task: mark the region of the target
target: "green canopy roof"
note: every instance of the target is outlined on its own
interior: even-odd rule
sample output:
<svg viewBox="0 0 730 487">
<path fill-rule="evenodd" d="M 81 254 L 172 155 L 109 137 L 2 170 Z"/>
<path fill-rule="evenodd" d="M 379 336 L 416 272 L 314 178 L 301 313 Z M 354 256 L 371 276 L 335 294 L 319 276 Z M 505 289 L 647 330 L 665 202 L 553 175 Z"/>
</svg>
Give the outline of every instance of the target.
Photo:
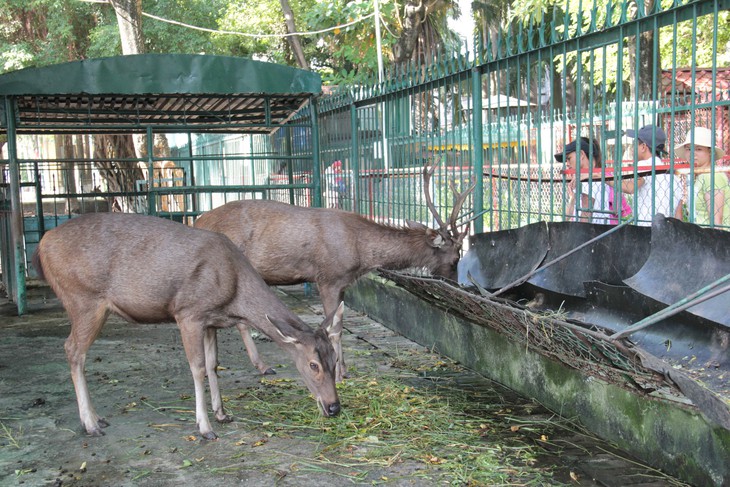
<svg viewBox="0 0 730 487">
<path fill-rule="evenodd" d="M 319 74 L 286 66 L 235 57 L 179 54 L 145 54 L 85 60 L 38 68 L 29 68 L 0 75 L 0 95 L 11 97 L 15 103 L 17 129 L 19 133 L 51 132 L 56 133 L 117 131 L 122 130 L 141 131 L 150 124 L 163 131 L 187 130 L 228 131 L 266 132 L 287 120 L 305 103 L 322 90 Z"/>
</svg>

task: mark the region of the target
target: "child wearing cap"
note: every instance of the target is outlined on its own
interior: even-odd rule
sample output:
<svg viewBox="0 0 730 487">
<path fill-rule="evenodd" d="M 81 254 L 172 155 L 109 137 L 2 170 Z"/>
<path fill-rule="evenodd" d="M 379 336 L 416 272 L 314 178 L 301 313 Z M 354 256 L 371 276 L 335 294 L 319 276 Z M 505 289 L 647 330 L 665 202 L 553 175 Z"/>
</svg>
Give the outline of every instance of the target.
<svg viewBox="0 0 730 487">
<path fill-rule="evenodd" d="M 693 131 L 687 133 L 685 142 L 675 148 L 675 152 L 678 157 L 689 160 L 693 164 L 695 176 L 694 181 L 690 181 L 691 193 L 694 197 L 694 223 L 705 225 L 723 226 L 730 227 L 730 185 L 725 173 L 712 166 L 713 152 L 716 163 L 725 154 L 724 150 L 712 144 L 712 131 L 704 127 L 695 127 Z"/>
<path fill-rule="evenodd" d="M 622 192 L 635 195 L 636 221 L 639 226 L 650 226 L 654 215 L 660 213 L 667 217 L 681 218 L 681 202 L 683 191 L 680 177 L 669 173 L 651 175 L 635 178 L 627 178 L 622 180 L 621 185 Z M 646 125 L 637 131 L 627 129 L 623 135 L 635 139 L 638 161 L 637 165 L 655 167 L 662 164 L 661 155 L 665 152 L 664 147 L 667 138 L 663 129 L 654 125 Z"/>
<path fill-rule="evenodd" d="M 595 142 L 591 143 L 587 138 L 581 137 L 566 145 L 562 152 L 558 152 L 554 156 L 557 161 L 564 162 L 568 168 L 575 171 L 575 175 L 568 185 L 568 190 L 570 194 L 566 209 L 566 215 L 572 218 L 575 213 L 577 186 L 580 179 L 579 175 L 581 170 L 599 168 L 601 159 L 600 150 Z M 610 194 L 611 188 L 597 177 L 591 176 L 588 181 L 581 182 L 580 207 L 588 210 L 581 210 L 577 221 L 604 224 L 611 224 L 611 199 Z"/>
</svg>

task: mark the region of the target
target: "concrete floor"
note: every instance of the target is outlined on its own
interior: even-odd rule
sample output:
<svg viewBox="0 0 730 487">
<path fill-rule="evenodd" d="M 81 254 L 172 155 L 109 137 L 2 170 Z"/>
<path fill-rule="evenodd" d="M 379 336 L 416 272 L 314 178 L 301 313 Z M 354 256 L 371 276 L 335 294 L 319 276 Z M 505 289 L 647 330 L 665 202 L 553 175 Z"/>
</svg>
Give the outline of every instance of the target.
<svg viewBox="0 0 730 487">
<path fill-rule="evenodd" d="M 316 438 L 271 436 L 261 443 L 261 432 L 241 418 L 229 424 L 212 424 L 220 438 L 215 441 L 201 441 L 195 426 L 192 382 L 176 324 L 139 325 L 112 317 L 90 350 L 87 363 L 87 377 L 96 410 L 111 423 L 103 437 L 87 437 L 81 429 L 63 346 L 70 327 L 64 311 L 47 287 L 29 288 L 29 313 L 22 317 L 13 316 L 14 308 L 9 302 L 0 307 L 0 485 L 149 486 L 193 485 L 199 487 L 231 484 L 313 486 L 332 484 L 436 485 L 455 484 L 457 478 L 425 462 L 406 461 L 385 465 L 359 465 L 357 481 L 349 474 L 354 467 Z M 635 476 L 637 485 L 683 485 L 612 451 L 610 446 L 565 430 L 562 448 L 560 452 L 538 451 L 539 467 L 550 473 L 555 485 L 624 485 L 627 472 Z M 423 362 L 434 359 L 429 351 L 349 308 L 346 312 L 344 350 L 353 375 L 377 378 L 384 374 L 410 376 L 415 387 L 426 386 L 423 373 L 415 373 Z M 261 377 L 247 359 L 241 339 L 233 329 L 219 332 L 222 391 L 224 395 L 261 386 Z M 447 376 L 471 387 L 490 388 L 516 416 L 550 416 L 550 412 L 523 399 L 469 371 L 456 369 L 458 373 Z M 300 286 L 280 288 L 280 298 L 309 324 L 319 324 L 322 306 Z M 259 351 L 268 365 L 279 366 L 276 377 L 296 379 L 293 387 L 304 387 L 288 357 L 269 341 L 259 341 Z M 321 461 L 326 449 L 327 462 Z"/>
</svg>

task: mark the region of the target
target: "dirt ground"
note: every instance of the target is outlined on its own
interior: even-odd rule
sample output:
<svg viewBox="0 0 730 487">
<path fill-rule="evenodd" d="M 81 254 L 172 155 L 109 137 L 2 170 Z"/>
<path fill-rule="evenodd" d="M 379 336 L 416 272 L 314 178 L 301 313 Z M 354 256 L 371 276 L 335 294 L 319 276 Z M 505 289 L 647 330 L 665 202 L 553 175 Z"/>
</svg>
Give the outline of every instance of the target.
<svg viewBox="0 0 730 487">
<path fill-rule="evenodd" d="M 87 377 L 95 409 L 111 423 L 103 437 L 87 437 L 81 429 L 73 388 L 62 345 L 70 329 L 65 312 L 46 287 L 29 288 L 29 313 L 22 317 L 13 316 L 14 308 L 8 302 L 0 310 L 0 485 L 62 486 L 205 486 L 238 484 L 310 486 L 331 484 L 436 485 L 476 485 L 433 461 L 394 456 L 391 462 L 357 462 L 352 457 L 353 445 L 327 445 L 319 434 L 272 434 L 266 422 L 235 413 L 235 422 L 213 425 L 219 440 L 201 441 L 195 425 L 192 380 L 175 324 L 130 324 L 112 317 L 91 349 L 87 361 Z M 497 423 L 508 434 L 497 439 L 485 434 L 484 439 L 492 448 L 513 447 L 516 439 L 529 446 L 528 428 L 514 427 L 552 416 L 549 411 L 439 357 L 423 347 L 398 336 L 367 317 L 347 309 L 344 348 L 352 377 L 375 383 L 384 376 L 406 377 L 414 388 L 427 388 L 441 369 L 440 381 L 456 381 L 457 386 L 488 390 L 490 401 L 501 401 L 498 410 L 504 412 Z M 602 442 L 569 430 L 552 429 L 550 442 L 559 449 L 536 448 L 531 468 L 546 474 L 523 477 L 520 482 L 505 481 L 504 485 L 627 485 L 627 476 L 633 476 L 632 485 L 684 485 L 661 475 Z M 240 338 L 233 329 L 219 332 L 221 390 L 225 397 L 238 397 L 255 409 L 256 394 L 241 393 L 271 387 L 274 381 L 290 380 L 292 390 L 307 393 L 287 355 L 266 339 L 258 342 L 262 358 L 277 369 L 276 379 L 263 379 L 249 362 Z M 307 323 L 316 324 L 322 319 L 318 298 L 306 295 L 302 286 L 279 288 L 281 298 Z M 327 422 L 347 421 L 347 402 L 340 417 L 312 420 L 320 430 L 327 429 Z M 501 465 L 507 471 L 521 472 L 522 466 Z M 285 412 L 290 405 L 284 396 L 278 406 Z M 313 399 L 310 410 L 317 411 Z"/>
</svg>

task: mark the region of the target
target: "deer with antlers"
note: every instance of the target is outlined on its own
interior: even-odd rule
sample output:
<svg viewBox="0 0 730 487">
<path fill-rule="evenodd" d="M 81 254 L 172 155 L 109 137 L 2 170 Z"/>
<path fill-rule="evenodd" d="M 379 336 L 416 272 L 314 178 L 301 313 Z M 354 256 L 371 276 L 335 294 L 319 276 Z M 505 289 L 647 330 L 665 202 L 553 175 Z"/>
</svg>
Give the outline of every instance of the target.
<svg viewBox="0 0 730 487">
<path fill-rule="evenodd" d="M 195 226 L 221 233 L 229 237 L 245 254 L 268 285 L 287 285 L 309 282 L 317 284 L 325 315 L 329 316 L 343 299 L 345 289 L 359 277 L 377 268 L 393 269 L 424 268 L 436 275 L 455 280 L 462 243 L 468 232 L 468 224 L 464 232 L 459 232 L 457 221 L 462 206 L 474 188 L 474 184 L 461 194 L 450 184 L 456 200 L 448 222 L 444 223 L 431 199 L 430 182 L 436 166 L 424 166 L 423 181 L 426 204 L 440 228 L 432 229 L 420 223 L 409 221 L 402 227 L 377 223 L 358 214 L 336 209 L 306 208 L 268 200 L 242 200 L 230 202 L 204 214 L 196 221 Z M 244 336 L 249 356 L 254 365 L 264 374 L 273 373 L 260 359 L 251 339 Z M 336 380 L 340 382 L 347 372 L 338 335 L 332 342 L 337 354 Z"/>
</svg>

